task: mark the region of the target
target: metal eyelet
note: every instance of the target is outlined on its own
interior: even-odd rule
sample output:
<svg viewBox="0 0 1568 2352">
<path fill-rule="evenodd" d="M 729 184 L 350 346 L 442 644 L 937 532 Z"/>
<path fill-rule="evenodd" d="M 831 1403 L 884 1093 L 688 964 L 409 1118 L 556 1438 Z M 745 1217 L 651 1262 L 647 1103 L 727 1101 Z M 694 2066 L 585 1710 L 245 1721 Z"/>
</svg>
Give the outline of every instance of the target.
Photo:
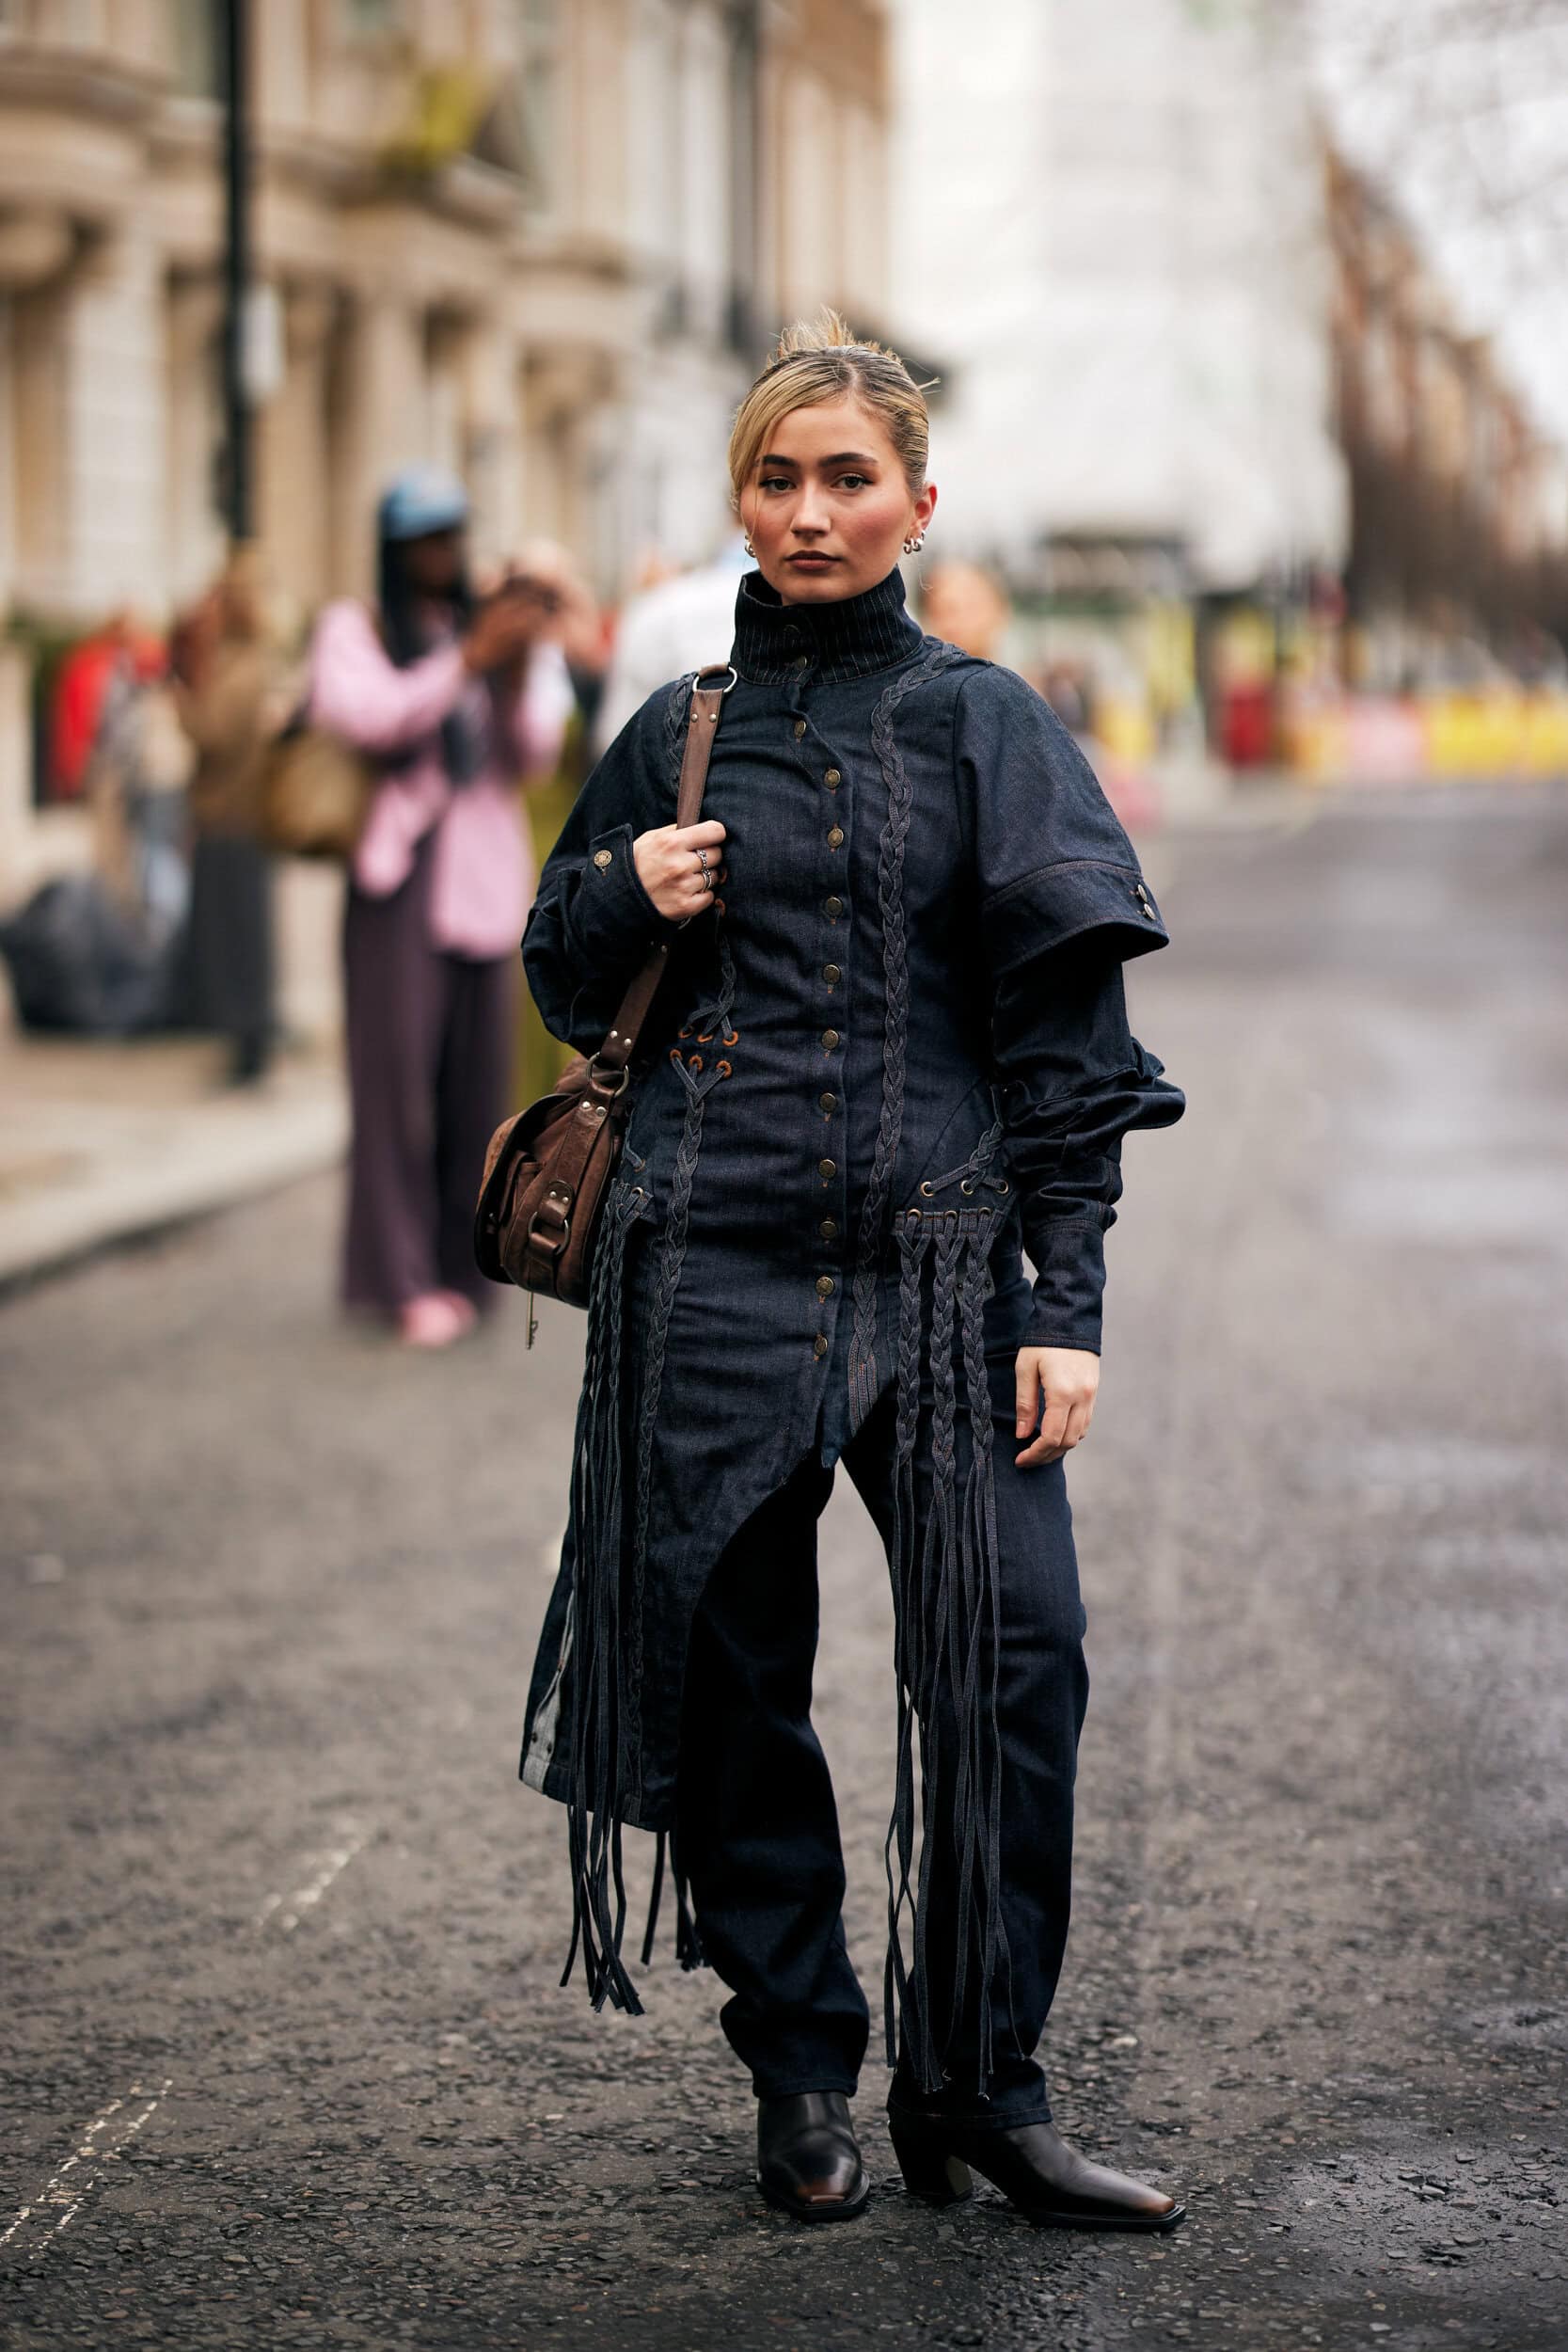
<svg viewBox="0 0 1568 2352">
<path fill-rule="evenodd" d="M 923 1180 L 920 1184 L 919 1190 L 923 1197 L 927 1198 L 933 1197 L 933 1187 L 930 1182 Z"/>
<path fill-rule="evenodd" d="M 972 1195 L 975 1189 L 975 1184 L 972 1179 L 965 1178 L 960 1183 L 960 1192 L 967 1196 Z"/>
<path fill-rule="evenodd" d="M 693 1054 L 688 1057 L 688 1068 L 699 1072 L 704 1068 L 704 1057 L 698 1054 Z"/>
<path fill-rule="evenodd" d="M 732 1065 L 727 1058 L 720 1061 L 716 1066 L 719 1074 L 725 1078 L 732 1073 Z"/>
</svg>

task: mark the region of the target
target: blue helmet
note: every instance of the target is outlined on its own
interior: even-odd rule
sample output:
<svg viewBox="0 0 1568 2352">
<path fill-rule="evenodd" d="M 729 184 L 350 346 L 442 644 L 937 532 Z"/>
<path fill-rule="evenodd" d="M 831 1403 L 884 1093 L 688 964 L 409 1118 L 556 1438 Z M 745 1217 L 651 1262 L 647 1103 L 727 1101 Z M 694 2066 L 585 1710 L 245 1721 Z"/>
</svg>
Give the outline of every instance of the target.
<svg viewBox="0 0 1568 2352">
<path fill-rule="evenodd" d="M 456 476 L 433 467 L 418 467 L 405 469 L 393 478 L 379 500 L 377 514 L 378 533 L 384 541 L 410 540 L 431 533 L 463 527 L 468 519 L 469 508 L 467 491 Z"/>
</svg>

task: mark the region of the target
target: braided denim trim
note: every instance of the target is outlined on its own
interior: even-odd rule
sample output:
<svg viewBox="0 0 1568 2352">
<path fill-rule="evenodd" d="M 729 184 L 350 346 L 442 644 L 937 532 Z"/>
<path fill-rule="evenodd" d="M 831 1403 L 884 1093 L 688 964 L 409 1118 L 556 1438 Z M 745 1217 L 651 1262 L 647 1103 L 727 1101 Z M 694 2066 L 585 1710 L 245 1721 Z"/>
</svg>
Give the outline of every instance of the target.
<svg viewBox="0 0 1568 2352">
<path fill-rule="evenodd" d="M 961 657 L 956 647 L 934 644 L 924 658 L 892 683 L 878 702 L 871 723 L 872 741 L 887 788 L 888 808 L 879 853 L 879 898 L 883 932 L 885 992 L 882 1100 L 873 1159 L 863 1213 L 853 1283 L 854 1311 L 849 1368 L 851 1430 L 860 1425 L 874 1400 L 876 1386 L 874 1349 L 877 1314 L 878 1263 L 902 1126 L 909 1007 L 908 960 L 903 900 L 903 859 L 913 806 L 913 791 L 892 723 L 906 697 Z"/>
</svg>

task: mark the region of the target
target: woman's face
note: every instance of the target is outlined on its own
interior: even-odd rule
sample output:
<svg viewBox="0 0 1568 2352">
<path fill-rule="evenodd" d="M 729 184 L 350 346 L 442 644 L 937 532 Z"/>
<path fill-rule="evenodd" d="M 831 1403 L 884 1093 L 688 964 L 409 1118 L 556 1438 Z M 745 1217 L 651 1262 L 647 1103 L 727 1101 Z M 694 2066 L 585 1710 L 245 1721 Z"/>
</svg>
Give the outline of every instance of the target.
<svg viewBox="0 0 1568 2352">
<path fill-rule="evenodd" d="M 937 501 L 933 485 L 911 496 L 900 460 L 880 420 L 851 393 L 839 398 L 797 408 L 773 427 L 741 496 L 740 510 L 762 575 L 787 603 L 827 602 L 854 596 L 878 584 L 895 567 L 905 537 L 927 526 Z"/>
<path fill-rule="evenodd" d="M 413 588 L 425 595 L 441 596 L 454 590 L 464 569 L 465 541 L 463 531 L 453 528 L 426 533 L 403 541 L 401 558 L 405 577 Z"/>
</svg>

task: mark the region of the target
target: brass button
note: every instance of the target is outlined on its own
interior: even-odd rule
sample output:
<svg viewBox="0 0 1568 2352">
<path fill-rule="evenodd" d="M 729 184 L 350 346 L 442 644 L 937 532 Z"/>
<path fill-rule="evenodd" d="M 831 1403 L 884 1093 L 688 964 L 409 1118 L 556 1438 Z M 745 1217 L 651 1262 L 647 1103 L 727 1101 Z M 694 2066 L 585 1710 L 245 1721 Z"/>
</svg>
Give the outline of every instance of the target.
<svg viewBox="0 0 1568 2352">
<path fill-rule="evenodd" d="M 808 668 L 811 657 L 807 654 L 800 654 L 795 658 L 792 666 L 797 672 L 803 672 Z"/>
<path fill-rule="evenodd" d="M 823 977 L 826 982 L 831 985 L 836 984 L 842 977 L 841 968 L 836 963 L 829 962 L 823 968 Z"/>
<path fill-rule="evenodd" d="M 816 1279 L 816 1289 L 819 1297 L 825 1299 L 832 1294 L 835 1288 L 833 1277 L 823 1275 Z"/>
<path fill-rule="evenodd" d="M 844 843 L 845 835 L 842 828 L 835 825 L 830 829 L 827 834 L 827 843 L 831 850 L 837 850 Z"/>
<path fill-rule="evenodd" d="M 828 1354 L 831 1343 L 826 1335 L 819 1333 L 814 1337 L 813 1345 L 814 1355 L 819 1359 Z"/>
<path fill-rule="evenodd" d="M 807 723 L 804 718 L 799 717 L 793 723 L 793 734 L 797 739 L 803 738 L 807 728 Z"/>
<path fill-rule="evenodd" d="M 843 901 L 838 896 L 829 896 L 824 902 L 824 912 L 832 919 L 835 919 L 843 913 Z"/>
<path fill-rule="evenodd" d="M 821 1158 L 817 1164 L 819 1174 L 825 1179 L 830 1179 L 837 1173 L 836 1163 L 832 1158 Z"/>
<path fill-rule="evenodd" d="M 830 1090 L 825 1090 L 818 1097 L 819 1105 L 824 1113 L 832 1113 L 836 1106 L 837 1103 L 836 1094 Z"/>
<path fill-rule="evenodd" d="M 827 787 L 835 790 L 841 781 L 841 771 L 835 767 L 831 767 L 824 771 L 824 782 Z"/>
<path fill-rule="evenodd" d="M 819 1221 L 818 1231 L 820 1237 L 827 1241 L 832 1241 L 837 1237 L 839 1231 L 838 1223 L 833 1217 L 828 1216 Z"/>
<path fill-rule="evenodd" d="M 824 1047 L 830 1051 L 837 1047 L 840 1041 L 840 1034 L 836 1029 L 829 1028 L 822 1033 L 821 1041 Z"/>
<path fill-rule="evenodd" d="M 598 868 L 603 869 L 609 867 L 612 862 L 612 853 L 608 850 L 601 850 L 594 853 L 594 863 Z"/>
</svg>

